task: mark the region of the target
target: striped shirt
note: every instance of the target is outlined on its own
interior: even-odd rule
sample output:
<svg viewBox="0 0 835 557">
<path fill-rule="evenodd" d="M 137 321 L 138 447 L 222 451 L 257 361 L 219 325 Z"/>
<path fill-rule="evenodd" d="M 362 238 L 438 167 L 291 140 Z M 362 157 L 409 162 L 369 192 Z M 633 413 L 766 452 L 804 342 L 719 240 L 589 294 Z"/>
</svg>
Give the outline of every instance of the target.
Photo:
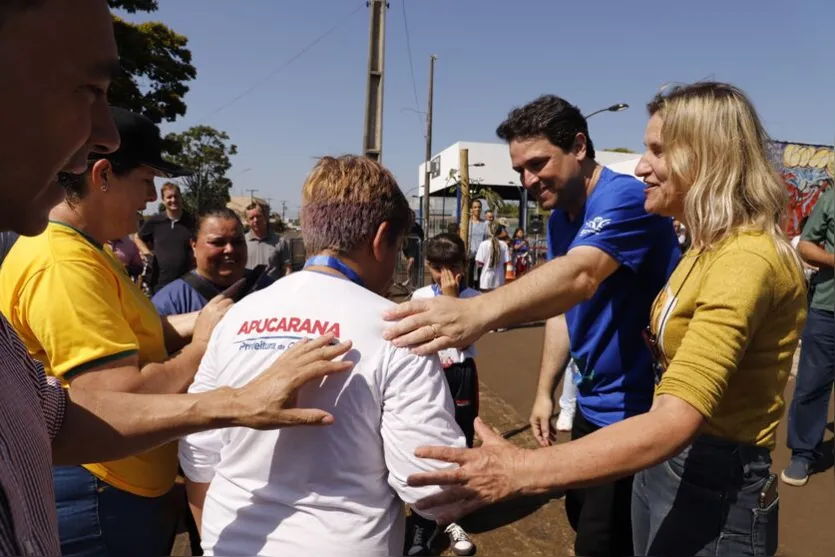
<svg viewBox="0 0 835 557">
<path fill-rule="evenodd" d="M 42 367 L 33 360 L 5 317 L 0 314 L 0 373 L 4 382 L 0 393 L 0 555 L 59 555 L 60 551 L 52 476 L 52 460 L 51 443 L 62 425 L 68 397 L 55 378 L 47 378 Z"/>
</svg>

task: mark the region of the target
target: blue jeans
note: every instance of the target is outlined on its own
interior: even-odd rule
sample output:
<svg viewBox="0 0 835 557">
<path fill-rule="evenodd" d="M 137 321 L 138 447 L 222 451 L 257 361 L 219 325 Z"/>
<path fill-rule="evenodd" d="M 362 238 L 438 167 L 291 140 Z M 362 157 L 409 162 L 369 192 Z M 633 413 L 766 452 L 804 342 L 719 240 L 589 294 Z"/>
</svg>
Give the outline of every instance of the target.
<svg viewBox="0 0 835 557">
<path fill-rule="evenodd" d="M 665 462 L 636 475 L 633 486 L 632 513 L 634 552 L 642 556 L 773 556 L 777 548 L 779 497 L 760 508 L 760 495 L 770 478 L 776 490 L 776 480 L 770 473 L 771 458 L 768 449 L 738 444 L 707 436 L 700 436 L 680 454 Z"/>
<path fill-rule="evenodd" d="M 829 403 L 835 381 L 835 316 L 834 312 L 811 308 L 808 313 L 807 321 L 802 336 L 802 344 L 795 389 L 788 416 L 788 446 L 792 451 L 792 457 L 804 460 L 807 464 L 811 464 L 821 456 L 819 448 L 824 438 Z"/>
<path fill-rule="evenodd" d="M 146 498 L 120 490 L 98 479 L 81 466 L 54 466 L 53 472 L 62 556 L 81 557 L 132 556 L 155 557 L 169 554 L 175 533 L 177 521 L 177 509 L 170 496 Z"/>
</svg>

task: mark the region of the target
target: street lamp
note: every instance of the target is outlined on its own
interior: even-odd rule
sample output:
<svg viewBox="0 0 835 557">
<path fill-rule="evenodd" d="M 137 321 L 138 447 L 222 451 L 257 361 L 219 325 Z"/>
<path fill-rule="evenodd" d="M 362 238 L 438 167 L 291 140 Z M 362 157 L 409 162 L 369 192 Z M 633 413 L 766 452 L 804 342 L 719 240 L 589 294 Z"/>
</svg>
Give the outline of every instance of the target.
<svg viewBox="0 0 835 557">
<path fill-rule="evenodd" d="M 586 120 L 591 117 L 602 112 L 618 112 L 626 110 L 629 108 L 629 105 L 625 103 L 619 103 L 593 112 L 585 116 Z"/>
</svg>

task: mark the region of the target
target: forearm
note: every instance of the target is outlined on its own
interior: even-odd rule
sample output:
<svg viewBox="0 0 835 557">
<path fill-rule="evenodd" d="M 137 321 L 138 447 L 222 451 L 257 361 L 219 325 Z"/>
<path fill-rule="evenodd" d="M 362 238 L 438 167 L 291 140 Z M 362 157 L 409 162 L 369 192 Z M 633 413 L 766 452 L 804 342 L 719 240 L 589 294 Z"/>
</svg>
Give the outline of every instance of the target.
<svg viewBox="0 0 835 557">
<path fill-rule="evenodd" d="M 134 238 L 134 242 L 142 255 L 148 255 L 152 253 L 151 249 L 148 246 L 137 234 Z"/>
<path fill-rule="evenodd" d="M 547 319 L 564 313 L 569 309 L 592 295 L 596 288 L 596 282 L 581 263 L 571 256 L 564 256 L 551 261 L 505 286 L 484 295 L 478 301 L 488 323 L 486 330 L 508 327 L 517 324 Z"/>
<path fill-rule="evenodd" d="M 688 424 L 678 424 L 655 412 L 648 412 L 600 429 L 589 435 L 572 442 L 524 452 L 519 462 L 518 475 L 524 483 L 521 488 L 522 494 L 532 494 L 561 489 L 582 487 L 613 480 L 630 475 L 665 461 L 679 453 L 695 436 L 701 422 L 697 419 Z"/>
<path fill-rule="evenodd" d="M 162 317 L 163 329 L 167 349 L 170 353 L 174 353 L 190 341 L 199 312 L 192 312 L 187 314 L 173 315 Z"/>
<path fill-rule="evenodd" d="M 54 464 L 77 464 L 115 460 L 146 451 L 189 434 L 204 430 L 244 425 L 242 411 L 232 389 L 221 389 L 207 393 L 180 395 L 145 395 L 81 389 L 70 389 L 64 421 L 60 431 L 52 443 Z"/>
<path fill-rule="evenodd" d="M 147 364 L 139 370 L 140 379 L 134 388 L 129 389 L 130 392 L 141 394 L 169 394 L 184 393 L 192 383 L 206 348 L 202 343 L 191 343 L 184 347 L 177 355 L 162 363 Z"/>
<path fill-rule="evenodd" d="M 568 339 L 567 325 L 564 316 L 558 316 L 547 320 L 545 328 L 545 332 L 537 392 L 538 396 L 545 396 L 552 397 L 556 386 L 559 382 L 563 375 L 568 361 L 570 350 Z"/>
<path fill-rule="evenodd" d="M 821 247 L 809 241 L 800 241 L 798 247 L 798 252 L 803 260 L 809 265 L 819 268 L 824 267 L 832 268 L 835 267 L 835 254 L 827 251 Z"/>
<path fill-rule="evenodd" d="M 196 524 L 199 533 L 202 533 L 202 512 L 206 496 L 211 483 L 199 483 L 186 479 L 185 483 L 185 487 L 188 503 Z"/>
</svg>

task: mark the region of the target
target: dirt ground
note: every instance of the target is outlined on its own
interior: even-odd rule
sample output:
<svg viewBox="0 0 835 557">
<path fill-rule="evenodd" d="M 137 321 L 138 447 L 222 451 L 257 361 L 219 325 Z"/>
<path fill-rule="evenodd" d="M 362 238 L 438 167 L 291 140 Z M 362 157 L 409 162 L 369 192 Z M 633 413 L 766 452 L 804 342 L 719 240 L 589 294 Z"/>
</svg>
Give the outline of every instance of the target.
<svg viewBox="0 0 835 557">
<path fill-rule="evenodd" d="M 832 517 L 835 510 L 835 476 L 832 469 L 832 459 L 827 459 L 821 466 L 822 470 L 812 476 L 807 486 L 796 488 L 780 483 L 780 534 L 779 555 L 786 557 L 824 557 L 832 554 L 835 547 L 835 530 L 832 526 Z M 527 422 L 535 391 L 541 345 L 543 337 L 543 327 L 533 327 L 486 335 L 478 344 L 478 367 L 481 380 L 490 391 L 498 396 L 520 416 L 520 422 Z M 786 447 L 786 418 L 783 418 L 778 433 L 778 445 L 773 454 L 773 471 L 778 474 L 788 463 L 791 453 Z M 826 452 L 831 455 L 833 451 L 832 404 L 826 441 Z M 554 542 L 562 541 L 566 535 L 559 522 L 553 525 L 559 528 L 549 533 Z M 786 390 L 786 401 L 790 401 L 795 382 L 791 378 Z M 498 554 L 485 545 L 483 554 Z M 572 554 L 554 551 L 550 554 Z"/>
</svg>

